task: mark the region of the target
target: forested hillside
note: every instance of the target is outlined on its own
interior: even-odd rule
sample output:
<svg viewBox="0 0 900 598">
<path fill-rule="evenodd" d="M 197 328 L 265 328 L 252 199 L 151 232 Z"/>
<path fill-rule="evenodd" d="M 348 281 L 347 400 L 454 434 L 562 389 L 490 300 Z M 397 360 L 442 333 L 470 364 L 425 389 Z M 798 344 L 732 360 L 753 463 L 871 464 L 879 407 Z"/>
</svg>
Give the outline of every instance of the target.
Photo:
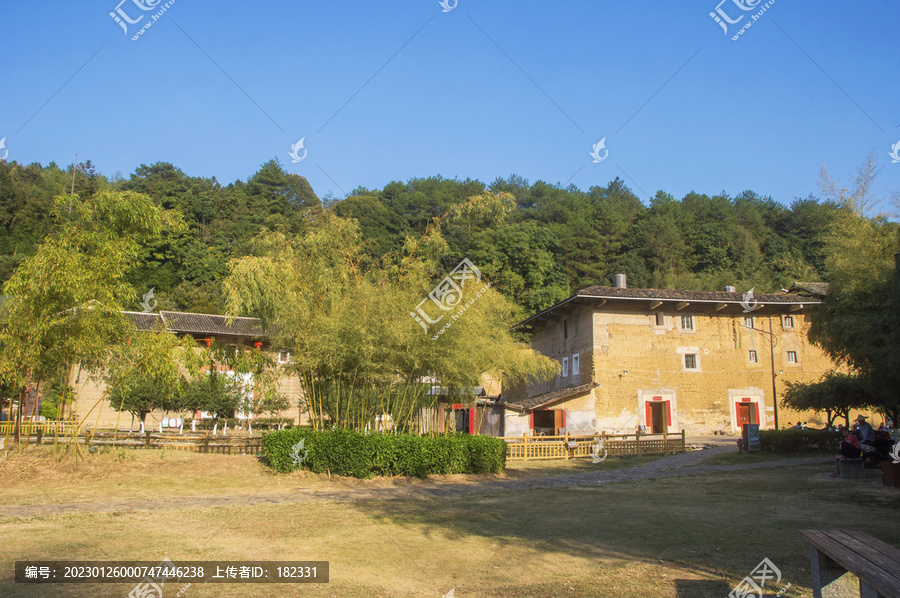
<svg viewBox="0 0 900 598">
<path fill-rule="evenodd" d="M 213 178 L 190 177 L 168 162 L 141 166 L 127 178 L 109 179 L 97 173 L 89 161 L 64 171 L 54 164 L 25 166 L 0 161 L 0 282 L 5 281 L 23 258 L 31 254 L 51 225 L 46 218 L 52 197 L 73 192 L 82 197 L 107 189 L 135 191 L 149 195 L 159 205 L 181 211 L 190 230 L 145 249 L 144 264 L 132 281 L 141 293 L 155 286 L 159 308 L 214 313 L 223 312 L 221 285 L 230 259 L 253 253 L 253 238 L 266 228 L 295 234 L 307 227 L 309 210 L 333 209 L 337 215 L 357 219 L 366 245 L 363 252 L 370 260 L 396 263 L 407 239 L 420 237 L 430 222 L 470 197 L 486 191 L 510 193 L 518 206 L 503 218 L 460 217 L 442 224 L 447 247 L 443 260 L 448 272 L 464 257 L 468 257 L 494 286 L 528 313 L 542 309 L 591 284 L 611 284 L 613 273 L 627 273 L 629 286 L 718 290 L 729 284 L 766 293 L 788 287 L 792 281 L 824 279 L 823 237 L 839 208 L 837 203 L 810 197 L 786 205 L 748 190 L 736 197 L 691 193 L 679 199 L 660 191 L 647 206 L 619 179 L 586 191 L 538 182 L 532 184 L 514 175 L 488 184 L 475 180 L 449 180 L 437 177 L 390 183 L 380 190 L 358 188 L 342 200 L 321 202 L 304 177 L 288 173 L 273 159 L 246 180 L 223 185 Z"/>
</svg>

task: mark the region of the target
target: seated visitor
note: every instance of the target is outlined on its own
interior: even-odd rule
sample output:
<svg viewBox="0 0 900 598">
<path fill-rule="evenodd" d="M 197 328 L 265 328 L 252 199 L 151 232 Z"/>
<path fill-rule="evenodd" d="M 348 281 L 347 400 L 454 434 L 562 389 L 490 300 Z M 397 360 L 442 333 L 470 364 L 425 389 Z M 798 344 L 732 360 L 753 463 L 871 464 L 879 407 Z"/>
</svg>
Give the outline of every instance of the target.
<svg viewBox="0 0 900 598">
<path fill-rule="evenodd" d="M 851 433 L 849 429 L 845 428 L 842 431 L 843 438 L 840 444 L 840 452 L 843 457 L 848 458 L 857 458 L 861 457 L 862 453 L 860 442 L 855 435 Z"/>
</svg>

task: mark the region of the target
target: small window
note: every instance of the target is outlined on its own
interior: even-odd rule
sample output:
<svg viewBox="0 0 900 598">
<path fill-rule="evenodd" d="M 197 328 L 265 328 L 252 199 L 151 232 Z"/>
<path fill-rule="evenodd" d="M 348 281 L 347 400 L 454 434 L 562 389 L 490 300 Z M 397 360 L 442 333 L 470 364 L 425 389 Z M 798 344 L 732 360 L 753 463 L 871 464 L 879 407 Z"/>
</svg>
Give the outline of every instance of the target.
<svg viewBox="0 0 900 598">
<path fill-rule="evenodd" d="M 562 367 L 561 376 L 563 377 L 567 377 L 568 375 L 568 370 L 569 360 L 566 356 L 565 358 L 562 358 Z"/>
<path fill-rule="evenodd" d="M 757 353 L 755 350 L 750 350 L 749 353 L 749 362 L 754 363 L 758 362 Z"/>
<path fill-rule="evenodd" d="M 693 320 L 692 315 L 681 315 L 682 329 L 685 330 L 693 330 L 694 328 Z"/>
<path fill-rule="evenodd" d="M 788 351 L 787 354 L 787 362 L 791 364 L 796 364 L 797 362 L 797 353 L 794 351 Z"/>
<path fill-rule="evenodd" d="M 655 322 L 656 326 L 664 326 L 665 324 L 665 317 L 663 313 L 659 312 L 658 312 L 656 313 L 655 314 Z"/>
<path fill-rule="evenodd" d="M 785 315 L 783 319 L 783 326 L 785 329 L 789 329 L 794 328 L 794 321 L 793 316 L 789 315 Z"/>
<path fill-rule="evenodd" d="M 580 355 L 575 353 L 572 357 L 572 375 L 580 375 Z"/>
<path fill-rule="evenodd" d="M 280 364 L 284 364 L 289 363 L 290 359 L 290 352 L 286 351 L 280 351 L 278 355 L 278 363 Z"/>
<path fill-rule="evenodd" d="M 754 321 L 753 317 L 745 316 L 744 319 L 744 326 L 752 328 L 754 327 Z"/>
<path fill-rule="evenodd" d="M 685 369 L 697 369 L 697 354 L 685 354 L 684 359 Z"/>
<path fill-rule="evenodd" d="M 568 320 L 564 320 L 563 323 L 563 339 L 567 339 L 568 337 Z"/>
<path fill-rule="evenodd" d="M 574 320 L 574 334 L 576 337 L 579 335 L 580 327 L 580 317 L 575 317 Z"/>
</svg>

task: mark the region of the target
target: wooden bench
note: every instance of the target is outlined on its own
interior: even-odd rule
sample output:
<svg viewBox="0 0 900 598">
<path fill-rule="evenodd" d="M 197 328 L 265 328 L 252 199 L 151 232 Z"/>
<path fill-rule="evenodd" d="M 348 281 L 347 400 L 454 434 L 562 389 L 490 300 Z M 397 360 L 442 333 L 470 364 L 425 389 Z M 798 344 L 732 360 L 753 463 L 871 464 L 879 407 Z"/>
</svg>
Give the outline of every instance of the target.
<svg viewBox="0 0 900 598">
<path fill-rule="evenodd" d="M 842 530 L 801 530 L 800 532 L 809 544 L 814 598 L 900 598 L 900 550 L 862 532 Z"/>
</svg>

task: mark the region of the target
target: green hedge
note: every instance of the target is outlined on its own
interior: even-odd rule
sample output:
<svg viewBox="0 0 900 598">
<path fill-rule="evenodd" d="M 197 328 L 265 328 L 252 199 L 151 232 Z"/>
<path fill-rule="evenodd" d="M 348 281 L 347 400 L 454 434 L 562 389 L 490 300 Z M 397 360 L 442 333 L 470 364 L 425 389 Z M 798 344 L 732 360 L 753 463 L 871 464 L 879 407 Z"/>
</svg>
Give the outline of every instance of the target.
<svg viewBox="0 0 900 598">
<path fill-rule="evenodd" d="M 263 436 L 263 448 L 270 466 L 280 472 L 291 472 L 301 467 L 316 473 L 330 472 L 334 474 L 365 478 L 377 476 L 412 476 L 424 478 L 431 474 L 472 473 L 501 473 L 505 467 L 507 448 L 505 441 L 493 437 L 456 434 L 432 437 L 400 434 L 362 434 L 345 430 L 317 431 L 307 428 L 294 428 L 268 433 Z M 294 463 L 291 448 L 304 439 L 305 457 L 300 465 Z"/>
<path fill-rule="evenodd" d="M 760 448 L 762 452 L 783 453 L 794 453 L 816 451 L 837 451 L 837 442 L 841 437 L 841 433 L 828 431 L 793 429 L 784 430 L 760 430 Z"/>
</svg>

